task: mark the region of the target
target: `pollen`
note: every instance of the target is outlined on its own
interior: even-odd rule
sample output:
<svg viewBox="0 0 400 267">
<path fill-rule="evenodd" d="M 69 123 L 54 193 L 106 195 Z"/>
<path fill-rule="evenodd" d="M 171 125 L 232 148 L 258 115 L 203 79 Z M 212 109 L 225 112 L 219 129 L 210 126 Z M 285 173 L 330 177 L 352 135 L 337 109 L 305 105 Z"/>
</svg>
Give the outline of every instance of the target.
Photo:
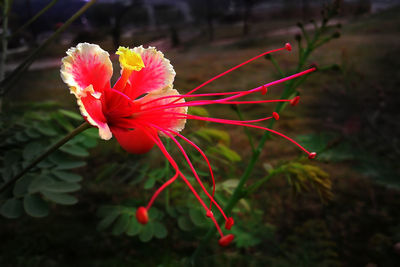
<svg viewBox="0 0 400 267">
<path fill-rule="evenodd" d="M 128 69 L 134 71 L 139 71 L 143 68 L 145 67 L 145 66 L 141 57 L 139 54 L 128 48 L 124 47 L 120 46 L 122 47 L 119 47 L 116 53 L 116 54 L 120 56 L 119 58 L 119 62 L 120 62 L 122 68 Z"/>
</svg>

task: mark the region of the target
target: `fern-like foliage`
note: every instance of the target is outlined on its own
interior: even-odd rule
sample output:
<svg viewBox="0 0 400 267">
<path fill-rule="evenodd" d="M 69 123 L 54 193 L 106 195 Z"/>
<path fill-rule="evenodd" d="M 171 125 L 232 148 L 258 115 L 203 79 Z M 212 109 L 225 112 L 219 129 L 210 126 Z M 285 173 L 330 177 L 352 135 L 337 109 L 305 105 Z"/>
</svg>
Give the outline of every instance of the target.
<svg viewBox="0 0 400 267">
<path fill-rule="evenodd" d="M 96 146 L 98 142 L 96 129 L 89 129 L 71 140 L 58 150 L 42 161 L 30 171 L 19 179 L 16 183 L 0 193 L 0 215 L 9 218 L 17 218 L 25 213 L 34 217 L 43 217 L 48 215 L 50 202 L 64 205 L 72 205 L 78 202 L 77 198 L 70 194 L 82 188 L 79 183 L 83 178 L 72 170 L 86 165 L 85 158 L 89 156 L 89 149 Z M 2 114 L 0 118 L 0 148 L 2 152 L 0 156 L 0 187 L 16 175 L 48 147 L 53 144 L 73 129 L 79 124 L 83 122 L 83 118 L 78 114 L 61 108 L 56 104 L 48 102 L 44 103 L 27 104 L 13 108 L 13 110 Z"/>
</svg>

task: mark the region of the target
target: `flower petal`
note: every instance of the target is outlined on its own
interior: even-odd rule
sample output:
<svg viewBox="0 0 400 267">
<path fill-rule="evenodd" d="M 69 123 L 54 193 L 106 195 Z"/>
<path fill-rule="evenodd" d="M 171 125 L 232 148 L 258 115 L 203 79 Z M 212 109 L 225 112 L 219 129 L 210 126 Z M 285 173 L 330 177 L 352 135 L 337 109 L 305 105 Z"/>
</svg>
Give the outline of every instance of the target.
<svg viewBox="0 0 400 267">
<path fill-rule="evenodd" d="M 145 48 L 141 46 L 131 49 L 140 55 L 143 61 L 145 67 L 139 71 L 134 71 L 129 78 L 129 83 L 125 88 L 124 93 L 133 99 L 135 99 L 143 94 L 155 91 L 160 90 L 173 83 L 176 74 L 169 60 L 165 58 L 162 52 L 158 51 L 153 47 Z"/>
<path fill-rule="evenodd" d="M 64 82 L 70 86 L 71 92 L 77 96 L 77 97 L 86 95 L 86 90 L 90 84 L 94 90 L 92 93 L 99 96 L 98 92 L 102 93 L 103 89 L 109 82 L 112 75 L 112 64 L 109 58 L 109 54 L 105 51 L 101 49 L 98 45 L 86 43 L 80 43 L 75 47 L 70 48 L 67 52 L 67 56 L 62 59 L 61 76 Z"/>
<path fill-rule="evenodd" d="M 111 130 L 121 147 L 125 150 L 130 153 L 138 154 L 142 154 L 148 152 L 155 144 L 153 140 L 147 135 L 143 129 L 139 128 L 132 130 L 116 127 L 112 127 Z"/>
<path fill-rule="evenodd" d="M 173 98 L 175 97 L 160 99 L 166 96 L 170 96 L 179 95 L 178 91 L 169 86 L 168 86 L 163 89 L 158 91 L 154 91 L 139 99 L 135 101 L 135 105 L 140 107 L 139 111 L 134 117 L 142 122 L 147 122 L 156 125 L 165 129 L 169 129 L 174 131 L 179 132 L 184 129 L 186 119 L 178 118 L 172 118 L 177 115 L 172 115 L 169 113 L 179 113 L 183 115 L 187 114 L 187 107 L 167 107 L 171 103 L 178 98 Z M 174 104 L 184 103 L 186 99 L 182 98 L 177 101 Z M 151 103 L 147 104 L 144 103 L 151 101 Z M 150 111 L 153 107 L 155 111 Z M 142 112 L 145 110 L 149 110 L 148 112 Z M 159 108 L 166 107 L 162 109 Z"/>
<path fill-rule="evenodd" d="M 105 140 L 109 140 L 112 136 L 112 134 L 110 130 L 105 117 L 102 110 L 102 104 L 101 100 L 90 94 L 86 94 L 88 95 L 84 97 L 78 97 L 77 100 L 82 116 L 92 125 L 98 128 L 100 137 Z M 87 87 L 93 87 L 91 85 Z M 84 90 L 90 90 L 89 88 Z"/>
</svg>

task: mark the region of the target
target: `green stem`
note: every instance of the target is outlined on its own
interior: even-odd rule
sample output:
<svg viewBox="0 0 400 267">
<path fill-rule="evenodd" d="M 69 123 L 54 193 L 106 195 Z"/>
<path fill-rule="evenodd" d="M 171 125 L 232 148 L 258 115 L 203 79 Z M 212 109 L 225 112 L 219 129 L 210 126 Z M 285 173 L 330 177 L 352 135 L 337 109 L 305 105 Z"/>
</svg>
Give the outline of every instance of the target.
<svg viewBox="0 0 400 267">
<path fill-rule="evenodd" d="M 169 188 L 168 186 L 165 190 L 165 202 L 166 210 L 169 211 L 170 207 L 169 203 L 170 201 L 169 192 Z M 169 177 L 170 168 L 169 166 L 169 162 L 166 158 L 164 170 L 166 178 L 167 177 Z M 167 139 L 166 142 L 166 148 L 169 152 L 170 148 L 170 139 Z"/>
<path fill-rule="evenodd" d="M 246 193 L 248 195 L 249 195 L 254 192 L 266 182 L 268 181 L 278 173 L 278 171 L 273 171 L 265 177 L 259 180 L 247 188 Z"/>
<path fill-rule="evenodd" d="M 0 193 L 2 192 L 8 187 L 13 184 L 31 169 L 48 156 L 70 140 L 77 135 L 82 132 L 91 127 L 90 123 L 85 122 L 83 123 L 68 134 L 57 142 L 49 147 L 42 153 L 33 161 L 22 170 L 15 176 L 0 187 Z"/>
<path fill-rule="evenodd" d="M 11 74 L 2 81 L 1 80 L 0 88 L 2 88 L 2 95 L 6 94 L 14 83 L 17 80 L 21 73 L 25 71 L 34 61 L 37 56 L 54 40 L 64 31 L 68 28 L 70 24 L 83 14 L 88 8 L 94 4 L 98 0 L 92 0 L 86 4 L 79 10 L 70 18 L 50 37 L 40 46 L 33 51 Z"/>
<path fill-rule="evenodd" d="M 269 58 L 271 62 L 277 70 L 278 71 L 280 76 L 283 77 L 285 77 L 285 74 L 284 73 L 275 59 L 272 55 Z"/>
<path fill-rule="evenodd" d="M 54 5 L 54 4 L 58 2 L 58 0 L 53 0 L 41 10 L 27 22 L 18 29 L 10 36 L 9 36 L 6 38 L 11 39 L 17 36 L 18 36 L 18 34 L 24 30 L 31 24 L 35 21 L 43 14 Z"/>
<path fill-rule="evenodd" d="M 253 138 L 248 128 L 246 126 L 244 129 L 246 135 L 247 135 L 251 148 L 253 152 L 255 151 L 255 147 L 254 143 Z M 242 113 L 238 105 L 236 105 L 234 109 L 238 116 L 240 120 L 244 120 L 244 118 Z"/>
<path fill-rule="evenodd" d="M 1 42 L 2 48 L 0 62 L 0 81 L 4 81 L 3 80 L 5 76 L 5 66 L 7 55 L 8 39 L 7 41 L 8 25 L 8 16 L 11 4 L 10 0 L 4 0 L 3 5 L 3 33 L 1 36 Z M 2 110 L 2 103 L 3 99 L 2 98 L 3 93 L 3 89 L 4 88 L 0 87 L 0 113 Z"/>
</svg>

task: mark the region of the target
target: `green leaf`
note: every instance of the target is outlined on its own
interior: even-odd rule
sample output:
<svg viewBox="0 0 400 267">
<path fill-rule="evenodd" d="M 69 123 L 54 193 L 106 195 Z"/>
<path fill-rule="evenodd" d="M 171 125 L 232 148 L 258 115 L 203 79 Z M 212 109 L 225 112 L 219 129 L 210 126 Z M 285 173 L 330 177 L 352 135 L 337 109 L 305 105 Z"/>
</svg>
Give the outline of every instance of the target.
<svg viewBox="0 0 400 267">
<path fill-rule="evenodd" d="M 35 194 L 36 195 L 28 195 L 24 197 L 24 202 L 23 200 L 24 208 L 27 214 L 33 217 L 37 217 L 38 218 L 47 216 L 49 212 L 49 208 L 48 203 L 43 200 L 39 195 Z"/>
<path fill-rule="evenodd" d="M 33 128 L 27 128 L 29 129 L 25 130 L 25 134 L 31 138 L 37 138 L 41 136 L 39 132 Z"/>
<path fill-rule="evenodd" d="M 81 157 L 85 157 L 89 155 L 88 151 L 84 148 L 76 145 L 67 144 L 60 147 L 60 150 L 71 155 Z"/>
<path fill-rule="evenodd" d="M 147 242 L 151 240 L 153 236 L 153 223 L 149 223 L 145 225 L 144 226 L 142 230 L 139 235 L 139 239 L 143 242 Z"/>
<path fill-rule="evenodd" d="M 34 178 L 34 176 L 29 174 L 27 174 L 25 175 L 16 181 L 13 191 L 13 195 L 17 197 L 21 197 L 25 195 L 28 191 L 28 188 Z"/>
<path fill-rule="evenodd" d="M 156 207 L 152 207 L 148 212 L 148 215 L 150 220 L 161 219 L 162 215 L 162 214 Z"/>
<path fill-rule="evenodd" d="M 19 132 L 15 134 L 15 137 L 17 141 L 21 142 L 25 142 L 29 140 L 30 139 L 29 136 L 28 137 L 25 133 L 21 132 Z"/>
<path fill-rule="evenodd" d="M 231 162 L 237 162 L 241 160 L 241 158 L 239 154 L 228 147 L 220 143 L 215 147 L 213 147 L 209 150 L 212 152 L 220 155 Z"/>
<path fill-rule="evenodd" d="M 15 150 L 10 150 L 12 151 L 7 151 L 4 156 L 4 168 L 2 172 L 2 177 L 4 181 L 7 181 L 12 178 L 12 177 L 14 173 L 14 166 L 21 160 L 21 156 L 19 152 Z"/>
<path fill-rule="evenodd" d="M 97 227 L 98 230 L 101 231 L 102 231 L 109 227 L 116 219 L 120 214 L 120 213 L 118 210 L 114 209 L 112 210 L 110 210 L 108 214 L 100 221 Z"/>
<path fill-rule="evenodd" d="M 357 153 L 352 145 L 348 143 L 340 143 L 340 144 L 319 154 L 318 157 L 319 160 L 337 162 L 348 160 L 352 160 L 355 158 L 355 154 L 357 154 Z"/>
<path fill-rule="evenodd" d="M 60 152 L 55 152 L 49 156 L 50 161 L 51 161 L 57 165 L 55 169 L 58 170 L 63 170 L 72 169 L 84 166 L 86 165 L 86 162 L 84 161 L 76 161 L 69 158 L 64 154 Z"/>
<path fill-rule="evenodd" d="M 154 177 L 151 177 L 147 179 L 144 185 L 144 189 L 150 189 L 154 187 L 156 180 Z"/>
<path fill-rule="evenodd" d="M 138 222 L 136 218 L 132 216 L 130 221 L 129 224 L 128 229 L 127 227 L 126 234 L 129 236 L 134 236 L 136 235 L 142 230 L 143 226 Z"/>
<path fill-rule="evenodd" d="M 204 213 L 200 210 L 195 208 L 191 208 L 189 211 L 189 214 L 190 218 L 194 225 L 199 226 L 197 227 L 202 227 L 206 225 L 207 225 L 207 219 Z"/>
<path fill-rule="evenodd" d="M 63 109 L 59 109 L 59 113 L 63 114 L 65 116 L 77 121 L 83 121 L 83 117 L 81 115 L 74 112 Z"/>
<path fill-rule="evenodd" d="M 194 106 L 190 106 L 188 110 L 188 114 L 200 116 L 207 117 L 209 117 L 209 112 L 204 107 Z"/>
<path fill-rule="evenodd" d="M 64 162 L 58 165 L 55 169 L 58 170 L 64 170 L 73 169 L 85 166 L 86 164 L 86 162 L 82 161 L 67 161 L 69 162 Z"/>
<path fill-rule="evenodd" d="M 128 227 L 130 222 L 130 217 L 131 215 L 124 213 L 118 218 L 118 219 L 114 225 L 112 232 L 113 235 L 120 235 L 127 230 Z"/>
<path fill-rule="evenodd" d="M 154 236 L 159 239 L 162 239 L 166 237 L 168 233 L 168 232 L 165 226 L 159 222 L 154 222 L 153 228 L 154 232 Z"/>
<path fill-rule="evenodd" d="M 239 182 L 239 179 L 228 179 L 221 183 L 222 188 L 227 190 L 231 192 L 232 191 L 236 188 Z"/>
<path fill-rule="evenodd" d="M 42 194 L 48 199 L 56 203 L 64 205 L 73 205 L 77 203 L 78 201 L 76 197 L 67 194 L 61 193 L 55 193 L 43 191 Z"/>
<path fill-rule="evenodd" d="M 54 111 L 51 115 L 52 118 L 56 121 L 57 121 L 59 125 L 69 132 L 73 130 L 75 128 L 62 114 L 55 112 Z"/>
<path fill-rule="evenodd" d="M 190 231 L 194 229 L 194 227 L 192 223 L 189 219 L 188 217 L 184 216 L 180 216 L 178 219 L 178 224 L 179 228 L 183 230 L 184 231 Z"/>
<path fill-rule="evenodd" d="M 337 136 L 333 133 L 321 133 L 317 134 L 300 135 L 295 138 L 295 139 L 310 151 L 313 151 L 318 153 L 318 154 L 326 148 L 329 142 L 331 142 Z M 321 155 L 318 155 L 318 159 L 319 157 Z"/>
<path fill-rule="evenodd" d="M 209 142 L 211 142 L 214 140 L 219 141 L 217 142 L 222 142 L 225 144 L 229 145 L 230 141 L 230 137 L 228 133 L 228 132 L 225 131 L 212 128 L 201 128 L 197 131 L 193 133 Z"/>
<path fill-rule="evenodd" d="M 34 125 L 36 130 L 42 134 L 42 135 L 49 136 L 56 136 L 57 134 L 57 132 L 51 125 L 43 123 L 35 123 Z"/>
<path fill-rule="evenodd" d="M 46 185 L 51 184 L 55 182 L 52 178 L 46 175 L 43 175 L 35 177 L 29 185 L 28 188 L 28 192 L 31 193 L 35 193 L 41 191 Z"/>
<path fill-rule="evenodd" d="M 79 182 L 83 179 L 82 176 L 79 175 L 74 173 L 62 171 L 52 170 L 52 172 L 51 173 L 58 178 L 66 182 L 72 182 L 70 183 Z"/>
<path fill-rule="evenodd" d="M 96 137 L 81 135 L 80 134 L 78 141 L 77 139 L 77 143 L 81 144 L 82 145 L 87 148 L 91 148 L 95 147 L 98 143 L 98 132 Z"/>
<path fill-rule="evenodd" d="M 258 244 L 261 242 L 260 238 L 248 231 L 244 231 L 238 227 L 233 227 L 231 231 L 235 236 L 235 243 L 237 247 L 242 248 L 246 248 L 257 245 Z"/>
<path fill-rule="evenodd" d="M 30 143 L 24 148 L 23 153 L 23 158 L 26 160 L 31 160 L 33 159 L 40 154 L 43 150 L 43 145 L 38 142 L 34 142 Z"/>
<path fill-rule="evenodd" d="M 11 198 L 4 202 L 0 209 L 0 213 L 5 217 L 10 219 L 14 219 L 17 218 L 22 215 L 23 211 L 22 205 L 22 201 L 18 199 L 14 198 Z"/>
<path fill-rule="evenodd" d="M 55 163 L 51 162 L 47 157 L 47 159 L 40 161 L 36 166 L 43 169 L 47 169 L 55 165 L 53 164 Z"/>
<path fill-rule="evenodd" d="M 94 139 L 98 139 L 99 137 L 99 133 L 97 128 L 91 128 L 86 130 L 81 134 L 84 136 L 86 136 Z"/>
<path fill-rule="evenodd" d="M 41 189 L 40 191 L 42 192 L 47 191 L 47 192 L 60 193 L 64 193 L 78 191 L 81 187 L 80 185 L 76 183 L 62 182 L 58 182 L 54 181 L 53 183 L 49 183 L 44 185 Z"/>
</svg>

